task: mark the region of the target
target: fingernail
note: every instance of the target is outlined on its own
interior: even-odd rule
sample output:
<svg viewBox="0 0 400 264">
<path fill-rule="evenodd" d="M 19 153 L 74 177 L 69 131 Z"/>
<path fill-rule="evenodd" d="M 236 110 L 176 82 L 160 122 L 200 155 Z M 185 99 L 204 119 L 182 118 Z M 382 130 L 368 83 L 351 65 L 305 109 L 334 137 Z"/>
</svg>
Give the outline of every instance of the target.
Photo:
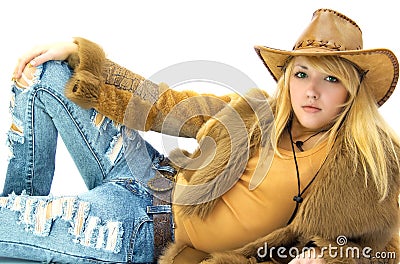
<svg viewBox="0 0 400 264">
<path fill-rule="evenodd" d="M 31 60 L 29 64 L 28 63 L 29 67 L 31 67 L 35 66 L 36 62 L 35 60 Z"/>
</svg>

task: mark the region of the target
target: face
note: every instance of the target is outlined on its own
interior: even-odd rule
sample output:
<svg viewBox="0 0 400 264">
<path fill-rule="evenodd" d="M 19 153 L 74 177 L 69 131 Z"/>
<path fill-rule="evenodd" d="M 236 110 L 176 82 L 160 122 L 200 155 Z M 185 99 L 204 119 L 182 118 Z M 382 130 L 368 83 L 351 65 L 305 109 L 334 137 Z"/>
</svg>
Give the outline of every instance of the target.
<svg viewBox="0 0 400 264">
<path fill-rule="evenodd" d="M 346 89 L 337 77 L 325 74 L 312 67 L 308 61 L 303 57 L 295 57 L 294 66 L 292 74 L 290 77 L 290 92 L 291 102 L 294 112 L 296 121 L 307 130 L 318 130 L 329 124 L 341 111 L 343 105 L 347 99 L 348 93 Z"/>
</svg>

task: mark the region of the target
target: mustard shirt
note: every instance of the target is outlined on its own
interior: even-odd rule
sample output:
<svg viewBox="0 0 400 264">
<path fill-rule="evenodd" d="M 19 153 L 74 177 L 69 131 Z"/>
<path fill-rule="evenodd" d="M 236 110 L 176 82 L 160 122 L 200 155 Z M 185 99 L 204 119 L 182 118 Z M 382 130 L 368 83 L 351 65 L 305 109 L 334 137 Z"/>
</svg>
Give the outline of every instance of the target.
<svg viewBox="0 0 400 264">
<path fill-rule="evenodd" d="M 174 216 L 176 225 L 175 240 L 179 243 L 184 243 L 206 252 L 221 251 L 235 249 L 266 235 L 279 228 L 285 226 L 293 212 L 295 205 L 293 198 L 298 192 L 296 170 L 292 152 L 280 149 L 282 157 L 275 154 L 270 168 L 263 180 L 254 190 L 250 190 L 249 184 L 259 159 L 259 152 L 250 159 L 242 176 L 236 184 L 229 191 L 225 193 L 209 216 L 204 221 L 197 217 L 186 218 L 183 220 L 180 216 L 178 205 L 174 206 Z M 296 152 L 301 182 L 302 191 L 317 172 L 326 156 L 327 145 L 326 141 L 311 149 L 303 152 Z"/>
</svg>

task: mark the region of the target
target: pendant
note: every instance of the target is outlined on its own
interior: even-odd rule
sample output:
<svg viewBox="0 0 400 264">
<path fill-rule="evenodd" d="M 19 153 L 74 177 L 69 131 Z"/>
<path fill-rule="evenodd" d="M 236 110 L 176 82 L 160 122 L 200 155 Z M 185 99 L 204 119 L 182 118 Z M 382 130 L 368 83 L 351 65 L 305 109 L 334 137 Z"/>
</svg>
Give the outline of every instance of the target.
<svg viewBox="0 0 400 264">
<path fill-rule="evenodd" d="M 294 196 L 293 199 L 296 203 L 302 203 L 303 201 L 303 197 L 302 199 L 301 195 L 297 195 L 299 196 Z"/>
<path fill-rule="evenodd" d="M 304 143 L 303 141 L 296 141 L 295 144 L 298 149 L 303 152 L 304 151 L 302 147 Z"/>
</svg>

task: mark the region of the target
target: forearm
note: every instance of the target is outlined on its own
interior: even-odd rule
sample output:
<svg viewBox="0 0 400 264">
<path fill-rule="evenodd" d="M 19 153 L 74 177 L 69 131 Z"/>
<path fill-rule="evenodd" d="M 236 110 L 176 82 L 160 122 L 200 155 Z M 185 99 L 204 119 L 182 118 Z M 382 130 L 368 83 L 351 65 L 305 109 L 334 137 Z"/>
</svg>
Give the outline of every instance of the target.
<svg viewBox="0 0 400 264">
<path fill-rule="evenodd" d="M 74 69 L 74 73 L 66 88 L 67 97 L 84 108 L 93 108 L 115 121 L 123 124 L 130 128 L 144 131 L 151 130 L 177 136 L 194 137 L 204 122 L 221 109 L 231 100 L 229 96 L 200 95 L 192 91 L 176 91 L 169 88 L 166 84 L 158 85 L 107 59 L 101 47 L 94 43 L 78 37 L 75 42 L 78 46 L 78 52 L 71 54 L 67 60 L 70 66 Z"/>
</svg>

